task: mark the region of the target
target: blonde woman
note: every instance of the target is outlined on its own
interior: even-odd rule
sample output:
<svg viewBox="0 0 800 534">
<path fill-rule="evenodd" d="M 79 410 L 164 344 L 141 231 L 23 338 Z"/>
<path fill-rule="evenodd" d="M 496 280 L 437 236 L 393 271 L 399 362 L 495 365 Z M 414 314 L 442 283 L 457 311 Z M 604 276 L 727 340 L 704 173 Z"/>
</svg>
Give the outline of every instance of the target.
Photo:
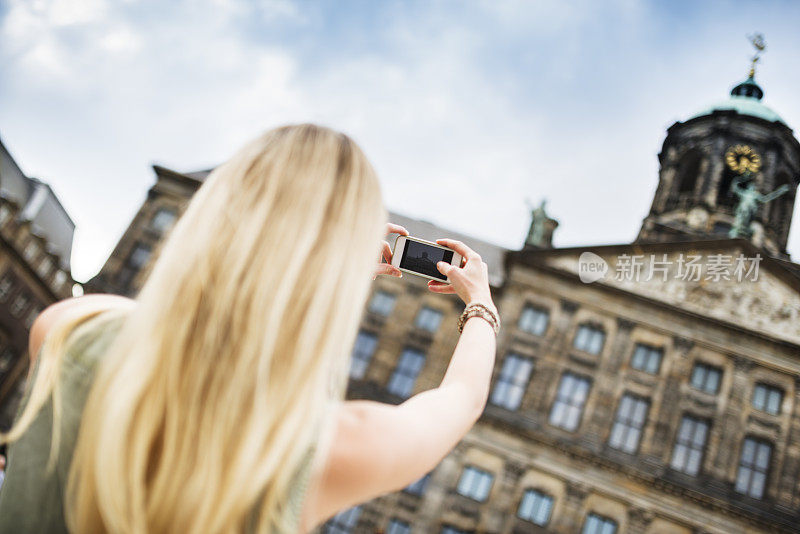
<svg viewBox="0 0 800 534">
<path fill-rule="evenodd" d="M 37 320 L 31 332 L 30 355 L 39 355 L 32 367 L 31 384 L 15 426 L 1 440 L 11 443 L 7 477 L 0 493 L 0 532 L 157 533 L 306 532 L 341 510 L 403 487 L 430 471 L 474 424 L 486 402 L 495 349 L 495 334 L 488 318 L 468 318 L 441 385 L 395 406 L 366 401 L 344 401 L 350 352 L 372 277 L 377 274 L 400 275 L 394 267 L 374 261 L 392 255 L 382 237 L 388 229 L 377 177 L 361 150 L 347 136 L 312 124 L 278 128 L 255 139 L 208 177 L 167 239 L 145 285 L 135 300 L 109 296 L 87 296 L 52 305 Z M 485 263 L 461 242 L 440 240 L 467 258 L 462 267 L 440 265 L 452 284 L 430 282 L 430 291 L 457 294 L 465 301 L 482 303 L 493 310 Z M 406 233 L 402 227 L 388 225 L 390 232 Z"/>
</svg>

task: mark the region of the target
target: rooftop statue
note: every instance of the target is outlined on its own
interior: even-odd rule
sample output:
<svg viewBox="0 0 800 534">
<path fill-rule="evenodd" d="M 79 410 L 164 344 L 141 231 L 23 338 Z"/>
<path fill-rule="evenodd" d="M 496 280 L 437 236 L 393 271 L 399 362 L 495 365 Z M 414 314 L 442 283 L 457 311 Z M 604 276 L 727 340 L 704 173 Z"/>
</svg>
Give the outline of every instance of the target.
<svg viewBox="0 0 800 534">
<path fill-rule="evenodd" d="M 546 201 L 544 198 L 538 207 L 533 208 L 529 200 L 526 202 L 531 210 L 531 223 L 528 234 L 525 241 L 525 246 L 544 246 L 545 228 L 546 222 L 549 218 L 545 211 Z"/>
</svg>

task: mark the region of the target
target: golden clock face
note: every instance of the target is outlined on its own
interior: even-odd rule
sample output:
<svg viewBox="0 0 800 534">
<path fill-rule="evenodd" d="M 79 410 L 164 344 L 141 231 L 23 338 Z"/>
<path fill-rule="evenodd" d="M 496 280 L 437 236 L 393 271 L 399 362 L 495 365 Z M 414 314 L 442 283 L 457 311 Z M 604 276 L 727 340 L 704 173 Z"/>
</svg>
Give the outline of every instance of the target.
<svg viewBox="0 0 800 534">
<path fill-rule="evenodd" d="M 739 174 L 744 174 L 745 172 L 756 173 L 760 169 L 761 163 L 761 159 L 760 155 L 747 145 L 736 145 L 729 148 L 725 154 L 725 159 L 726 163 L 730 169 Z"/>
</svg>

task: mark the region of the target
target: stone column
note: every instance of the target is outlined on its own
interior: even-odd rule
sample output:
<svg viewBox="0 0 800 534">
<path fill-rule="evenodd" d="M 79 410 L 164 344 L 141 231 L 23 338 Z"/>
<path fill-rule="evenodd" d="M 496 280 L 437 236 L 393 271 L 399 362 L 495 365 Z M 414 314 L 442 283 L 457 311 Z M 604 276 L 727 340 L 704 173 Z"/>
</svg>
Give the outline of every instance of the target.
<svg viewBox="0 0 800 534">
<path fill-rule="evenodd" d="M 515 517 L 517 509 L 515 500 L 517 493 L 517 487 L 520 479 L 526 468 L 524 464 L 510 459 L 506 459 L 503 470 L 498 476 L 497 482 L 498 486 L 496 496 L 493 500 L 489 517 L 487 522 L 486 527 L 493 532 L 508 532 L 515 521 Z"/>
<path fill-rule="evenodd" d="M 630 339 L 630 334 L 635 324 L 629 320 L 618 318 L 616 332 L 610 342 L 611 346 L 607 357 L 599 360 L 595 379 L 592 384 L 592 390 L 589 403 L 593 399 L 594 404 L 590 419 L 586 420 L 584 434 L 580 438 L 583 445 L 597 452 L 602 446 L 602 437 L 612 424 L 617 402 L 615 395 L 616 390 L 621 379 L 619 368 L 625 356 Z"/>
<path fill-rule="evenodd" d="M 754 365 L 752 361 L 746 358 L 736 356 L 734 362 L 733 381 L 728 399 L 719 399 L 720 402 L 725 402 L 725 407 L 719 422 L 715 425 L 719 430 L 720 443 L 727 445 L 716 448 L 718 452 L 714 460 L 714 470 L 719 476 L 727 481 L 726 475 L 730 466 L 736 464 L 738 460 L 736 454 L 739 450 L 739 442 L 741 437 L 742 423 L 742 411 L 746 402 L 745 393 L 748 389 L 750 371 Z"/>
<path fill-rule="evenodd" d="M 688 376 L 691 362 L 688 355 L 694 343 L 684 338 L 675 336 L 673 340 L 674 354 L 665 354 L 665 359 L 671 359 L 671 373 L 666 377 L 662 399 L 655 425 L 651 448 L 652 456 L 656 458 L 663 458 L 671 446 L 670 440 L 672 433 L 672 427 L 675 423 L 675 413 L 680 407 L 680 386 L 684 376 Z"/>
<path fill-rule="evenodd" d="M 558 319 L 554 326 L 556 330 L 552 348 L 556 351 L 561 352 L 568 348 L 571 340 L 567 338 L 573 319 L 575 313 L 579 307 L 578 303 L 565 299 L 561 299 L 561 310 L 563 312 L 559 314 Z"/>
<path fill-rule="evenodd" d="M 414 525 L 416 530 L 421 528 L 423 532 L 434 532 L 434 527 L 438 526 L 441 515 L 446 502 L 446 498 L 452 488 L 455 488 L 460 475 L 462 460 L 465 448 L 463 440 L 455 448 L 450 454 L 443 459 L 433 472 L 423 496 L 423 501 L 418 508 Z"/>
<path fill-rule="evenodd" d="M 581 531 L 585 517 L 585 502 L 589 492 L 589 488 L 586 484 L 578 482 L 572 482 L 567 484 L 563 504 L 562 512 L 558 517 L 553 519 L 553 528 L 555 532 L 576 533 Z"/>
<path fill-rule="evenodd" d="M 550 392 L 553 385 L 558 383 L 561 372 L 558 365 L 547 365 L 544 359 L 540 359 L 536 364 L 532 384 L 538 391 L 538 395 L 533 407 L 538 414 L 541 421 L 547 421 L 552 396 Z M 543 348 L 543 352 L 564 355 L 569 341 L 566 336 L 572 323 L 574 314 L 578 307 L 577 303 L 562 298 L 561 303 L 562 313 L 558 314 L 558 318 L 554 323 L 552 336 L 547 345 Z"/>
<path fill-rule="evenodd" d="M 660 170 L 658 187 L 654 197 L 654 204 L 651 212 L 659 214 L 666 210 L 676 194 L 676 189 L 673 184 L 676 171 L 674 162 L 662 161 L 662 166 Z"/>
<path fill-rule="evenodd" d="M 715 140 L 711 149 L 711 153 L 707 155 L 710 162 L 709 171 L 707 178 L 703 183 L 702 192 L 702 199 L 709 205 L 718 205 L 717 200 L 717 189 L 719 188 L 725 168 L 724 155 L 727 140 L 721 136 Z"/>
</svg>

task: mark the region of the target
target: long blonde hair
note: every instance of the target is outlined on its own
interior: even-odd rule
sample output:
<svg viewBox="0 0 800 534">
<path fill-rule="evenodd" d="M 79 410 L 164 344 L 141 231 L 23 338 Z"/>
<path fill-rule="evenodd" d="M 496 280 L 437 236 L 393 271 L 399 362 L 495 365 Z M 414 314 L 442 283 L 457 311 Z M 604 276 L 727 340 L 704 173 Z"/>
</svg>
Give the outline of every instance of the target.
<svg viewBox="0 0 800 534">
<path fill-rule="evenodd" d="M 277 128 L 254 140 L 207 178 L 168 237 L 153 268 L 97 374 L 85 406 L 70 473 L 65 508 L 69 529 L 75 532 L 240 532 L 255 518 L 258 532 L 287 531 L 287 495 L 307 451 L 314 444 L 327 407 L 344 396 L 349 358 L 386 220 L 377 177 L 363 153 L 347 136 L 312 124 Z M 45 351 L 63 352 L 64 344 L 46 342 Z M 58 354 L 42 354 L 43 361 Z"/>
</svg>

